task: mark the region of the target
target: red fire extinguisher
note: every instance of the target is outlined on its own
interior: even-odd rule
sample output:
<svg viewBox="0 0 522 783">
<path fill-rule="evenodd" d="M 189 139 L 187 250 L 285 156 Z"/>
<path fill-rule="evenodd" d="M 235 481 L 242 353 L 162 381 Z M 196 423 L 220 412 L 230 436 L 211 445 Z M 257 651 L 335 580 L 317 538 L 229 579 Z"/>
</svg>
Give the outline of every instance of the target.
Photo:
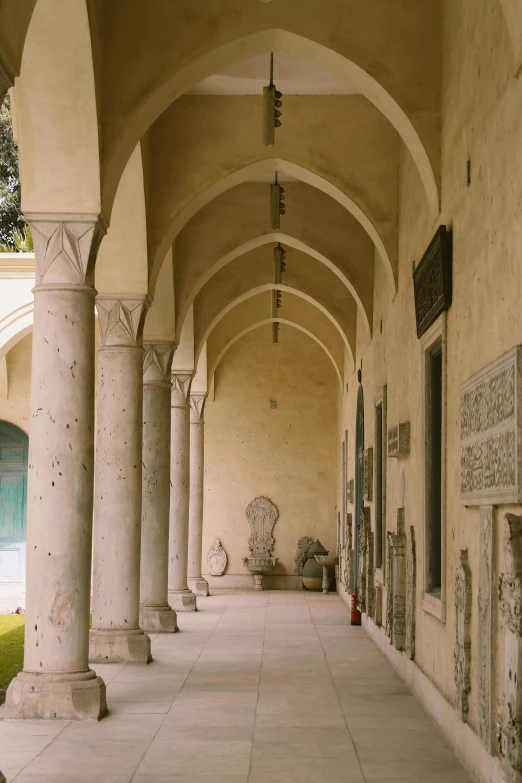
<svg viewBox="0 0 522 783">
<path fill-rule="evenodd" d="M 357 606 L 357 592 L 351 593 L 351 610 L 350 617 L 351 625 L 356 626 L 361 626 L 361 614 Z"/>
</svg>

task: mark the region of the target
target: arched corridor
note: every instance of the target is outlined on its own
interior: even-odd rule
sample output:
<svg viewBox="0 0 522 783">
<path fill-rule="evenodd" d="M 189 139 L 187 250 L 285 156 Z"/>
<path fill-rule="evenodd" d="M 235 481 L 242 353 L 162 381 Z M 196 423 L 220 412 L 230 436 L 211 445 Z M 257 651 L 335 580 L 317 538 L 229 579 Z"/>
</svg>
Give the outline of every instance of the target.
<svg viewBox="0 0 522 783">
<path fill-rule="evenodd" d="M 11 783 L 84 783 L 87 777 L 112 783 L 345 781 L 355 783 L 520 783 L 522 776 L 522 288 L 520 209 L 522 201 L 522 24 L 516 0 L 321 0 L 0 0 L 0 702 L 0 769 Z M 5 626 L 16 611 L 25 639 L 13 663 Z"/>
</svg>

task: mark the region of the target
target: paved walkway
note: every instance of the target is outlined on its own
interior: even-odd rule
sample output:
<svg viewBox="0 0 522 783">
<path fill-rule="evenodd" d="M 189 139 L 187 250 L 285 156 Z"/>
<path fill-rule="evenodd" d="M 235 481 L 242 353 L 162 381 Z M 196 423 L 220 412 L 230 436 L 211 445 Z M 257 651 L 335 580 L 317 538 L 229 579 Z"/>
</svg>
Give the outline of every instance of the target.
<svg viewBox="0 0 522 783">
<path fill-rule="evenodd" d="M 337 596 L 280 591 L 274 592 L 222 595 L 198 600 L 202 612 L 180 616 L 181 633 L 153 637 L 154 663 L 148 666 L 101 665 L 97 670 L 108 684 L 109 717 L 100 722 L 0 722 L 0 765 L 9 780 L 23 783 L 263 783 L 472 783 L 440 734 L 380 652 L 361 629 L 350 627 L 347 609 Z"/>
</svg>

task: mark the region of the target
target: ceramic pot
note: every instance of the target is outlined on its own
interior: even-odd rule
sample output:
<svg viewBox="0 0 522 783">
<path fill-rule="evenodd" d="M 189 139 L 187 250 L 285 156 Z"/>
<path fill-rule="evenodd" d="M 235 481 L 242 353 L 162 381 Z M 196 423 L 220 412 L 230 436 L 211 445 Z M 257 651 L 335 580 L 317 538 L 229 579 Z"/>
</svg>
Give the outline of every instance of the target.
<svg viewBox="0 0 522 783">
<path fill-rule="evenodd" d="M 304 588 L 310 591 L 321 592 L 322 588 L 323 572 L 322 566 L 315 560 L 315 554 L 328 554 L 318 539 L 306 553 L 307 559 L 302 572 L 302 580 Z"/>
</svg>

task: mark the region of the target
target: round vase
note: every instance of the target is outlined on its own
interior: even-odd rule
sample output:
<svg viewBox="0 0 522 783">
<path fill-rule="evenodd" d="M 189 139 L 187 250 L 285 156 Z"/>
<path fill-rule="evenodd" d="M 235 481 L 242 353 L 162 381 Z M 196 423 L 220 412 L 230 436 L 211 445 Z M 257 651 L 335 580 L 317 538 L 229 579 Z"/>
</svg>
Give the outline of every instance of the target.
<svg viewBox="0 0 522 783">
<path fill-rule="evenodd" d="M 322 590 L 322 586 L 323 570 L 321 565 L 316 561 L 314 557 L 308 558 L 303 569 L 302 578 L 303 585 L 307 590 L 319 592 Z"/>
<path fill-rule="evenodd" d="M 315 559 L 315 554 L 328 554 L 318 539 L 306 552 L 307 559 L 303 568 L 302 575 L 302 581 L 304 588 L 310 591 L 318 592 L 322 592 L 323 568 Z"/>
</svg>

